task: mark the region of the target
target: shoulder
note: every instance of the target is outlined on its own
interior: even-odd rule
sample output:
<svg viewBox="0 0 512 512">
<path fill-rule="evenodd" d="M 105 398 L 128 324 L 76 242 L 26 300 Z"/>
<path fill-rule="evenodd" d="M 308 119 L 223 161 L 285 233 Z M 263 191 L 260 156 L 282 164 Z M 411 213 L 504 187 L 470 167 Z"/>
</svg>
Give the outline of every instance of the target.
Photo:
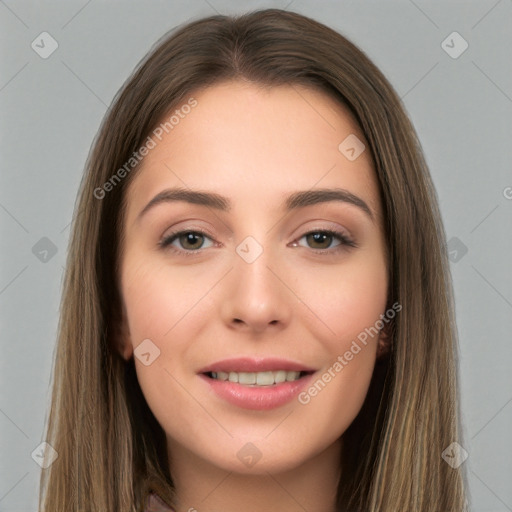
<svg viewBox="0 0 512 512">
<path fill-rule="evenodd" d="M 172 508 L 167 505 L 157 494 L 151 493 L 148 497 L 146 504 L 146 509 L 145 507 L 144 512 L 174 512 Z"/>
</svg>

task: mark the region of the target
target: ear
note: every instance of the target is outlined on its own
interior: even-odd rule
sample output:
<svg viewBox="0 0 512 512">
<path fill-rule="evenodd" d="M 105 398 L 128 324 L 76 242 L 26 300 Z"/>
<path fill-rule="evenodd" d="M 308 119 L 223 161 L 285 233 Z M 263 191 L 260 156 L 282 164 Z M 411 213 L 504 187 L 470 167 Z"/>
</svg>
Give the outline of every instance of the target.
<svg viewBox="0 0 512 512">
<path fill-rule="evenodd" d="M 121 313 L 117 315 L 113 323 L 112 343 L 115 350 L 127 361 L 133 356 L 133 348 L 127 318 L 127 313 L 124 304 L 121 305 Z"/>
<path fill-rule="evenodd" d="M 377 347 L 377 360 L 385 359 L 391 353 L 392 347 L 392 334 L 391 336 L 392 328 L 392 321 L 388 321 L 381 330 L 379 334 L 378 342 Z"/>
</svg>

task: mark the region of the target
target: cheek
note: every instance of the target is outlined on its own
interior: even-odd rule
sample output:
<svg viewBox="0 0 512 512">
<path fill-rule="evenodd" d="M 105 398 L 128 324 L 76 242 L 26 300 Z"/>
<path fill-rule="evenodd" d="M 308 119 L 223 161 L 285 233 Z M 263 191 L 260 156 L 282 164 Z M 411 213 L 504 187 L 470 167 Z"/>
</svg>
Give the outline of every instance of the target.
<svg viewBox="0 0 512 512">
<path fill-rule="evenodd" d="M 144 352 L 150 352 L 149 365 L 143 364 L 143 358 L 138 358 L 138 350 L 134 355 L 137 378 L 149 407 L 162 424 L 171 425 L 176 423 L 176 406 L 186 411 L 190 404 L 191 400 L 189 395 L 183 392 L 180 362 L 187 359 L 187 352 L 190 347 L 190 338 L 195 336 L 193 319 L 198 310 L 204 314 L 201 302 L 197 307 L 193 307 L 204 293 L 190 278 L 184 279 L 183 272 L 170 272 L 167 265 L 146 259 L 133 254 L 125 258 L 122 290 L 128 321 L 130 341 L 134 350 L 144 341 Z"/>
<path fill-rule="evenodd" d="M 320 269 L 303 281 L 301 287 L 302 296 L 310 309 L 316 313 L 316 317 L 311 317 L 308 329 L 321 344 L 326 358 L 317 378 L 305 392 L 300 401 L 312 416 L 321 415 L 326 420 L 323 424 L 337 425 L 336 431 L 343 431 L 358 413 L 366 396 L 374 368 L 379 331 L 382 326 L 381 316 L 386 310 L 388 290 L 387 268 L 383 258 L 370 256 L 352 262 L 344 266 Z"/>
<path fill-rule="evenodd" d="M 155 339 L 156 343 L 164 339 L 181 320 L 185 319 L 191 308 L 204 292 L 189 275 L 185 278 L 183 272 L 170 272 L 168 267 L 164 263 L 146 262 L 139 264 L 137 258 L 126 260 L 122 292 L 127 311 L 128 321 L 132 344 L 134 348 L 145 338 Z"/>
<path fill-rule="evenodd" d="M 309 271 L 301 274 L 306 277 L 296 282 L 300 290 L 299 295 L 311 311 L 315 312 L 317 316 L 316 327 L 317 336 L 322 335 L 324 342 L 330 346 L 330 351 L 337 351 L 341 350 L 367 328 L 372 327 L 385 311 L 387 300 L 388 290 L 387 267 L 382 257 L 370 255 L 352 260 L 345 265 L 320 267 L 313 272 Z"/>
<path fill-rule="evenodd" d="M 129 342 L 132 346 L 138 379 L 150 407 L 154 401 L 164 400 L 166 393 L 171 393 L 176 401 L 182 392 L 177 380 L 173 380 L 172 375 L 181 382 L 183 378 L 185 363 L 197 360 L 198 353 L 204 356 L 213 345 L 199 346 L 193 341 L 200 338 L 203 330 L 212 325 L 208 320 L 214 308 L 204 293 L 213 287 L 218 278 L 216 272 L 203 272 L 170 268 L 169 264 L 134 255 L 125 259 L 122 292 L 127 314 L 129 333 Z M 146 347 L 150 348 L 152 363 L 145 367 L 143 358 L 138 358 L 139 352 L 147 353 Z M 211 353 L 211 358 L 215 357 L 215 353 Z M 157 355 L 153 361 L 153 353 Z"/>
</svg>

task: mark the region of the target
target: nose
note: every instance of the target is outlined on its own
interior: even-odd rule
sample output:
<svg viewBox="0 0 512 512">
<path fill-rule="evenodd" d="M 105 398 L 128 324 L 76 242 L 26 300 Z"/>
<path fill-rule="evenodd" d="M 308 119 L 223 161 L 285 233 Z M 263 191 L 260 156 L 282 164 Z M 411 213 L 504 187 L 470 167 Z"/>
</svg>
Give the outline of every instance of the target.
<svg viewBox="0 0 512 512">
<path fill-rule="evenodd" d="M 298 301 L 284 283 L 286 279 L 279 270 L 279 266 L 275 258 L 271 258 L 268 251 L 264 251 L 255 261 L 247 262 L 236 254 L 234 258 L 234 267 L 228 275 L 222 299 L 221 311 L 222 321 L 232 329 L 261 334 L 270 329 L 274 332 L 281 330 L 289 324 L 292 312 L 293 300 Z"/>
</svg>

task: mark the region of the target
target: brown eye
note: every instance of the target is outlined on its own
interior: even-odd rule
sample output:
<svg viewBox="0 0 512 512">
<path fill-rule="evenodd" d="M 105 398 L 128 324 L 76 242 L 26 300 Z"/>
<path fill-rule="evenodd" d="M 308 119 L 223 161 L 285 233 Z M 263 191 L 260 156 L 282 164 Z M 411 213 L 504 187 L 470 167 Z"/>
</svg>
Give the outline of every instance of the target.
<svg viewBox="0 0 512 512">
<path fill-rule="evenodd" d="M 201 248 L 204 242 L 204 237 L 202 234 L 194 232 L 187 232 L 189 233 L 181 234 L 178 238 L 183 249 L 192 250 Z"/>
<path fill-rule="evenodd" d="M 334 252 L 349 247 L 356 247 L 355 242 L 349 238 L 346 234 L 339 232 L 327 230 L 320 231 L 314 231 L 304 234 L 299 240 L 298 245 L 304 246 L 314 250 L 326 253 Z M 299 242 L 304 239 L 306 240 L 306 244 L 305 244 Z"/>
<path fill-rule="evenodd" d="M 210 239 L 206 234 L 196 231 L 181 231 L 179 232 L 173 233 L 166 237 L 160 242 L 160 246 L 163 248 L 170 246 L 177 251 L 186 252 L 193 252 L 205 248 L 205 245 Z M 210 243 L 207 247 L 213 245 Z"/>
<path fill-rule="evenodd" d="M 334 238 L 335 237 L 331 234 L 323 232 L 316 232 L 305 235 L 308 243 L 312 248 L 319 249 L 327 249 L 331 244 Z"/>
</svg>

